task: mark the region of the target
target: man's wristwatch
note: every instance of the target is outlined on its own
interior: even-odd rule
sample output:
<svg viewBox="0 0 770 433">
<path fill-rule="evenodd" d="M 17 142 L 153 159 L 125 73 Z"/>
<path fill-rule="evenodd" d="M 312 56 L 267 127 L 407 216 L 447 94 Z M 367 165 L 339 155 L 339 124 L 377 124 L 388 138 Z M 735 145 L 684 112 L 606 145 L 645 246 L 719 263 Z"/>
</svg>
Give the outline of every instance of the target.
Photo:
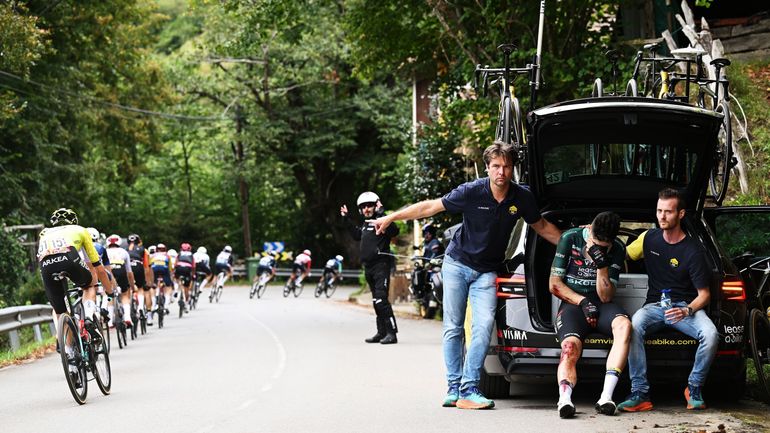
<svg viewBox="0 0 770 433">
<path fill-rule="evenodd" d="M 687 311 L 687 316 L 692 316 L 694 312 L 692 308 L 688 306 L 686 307 Z"/>
</svg>

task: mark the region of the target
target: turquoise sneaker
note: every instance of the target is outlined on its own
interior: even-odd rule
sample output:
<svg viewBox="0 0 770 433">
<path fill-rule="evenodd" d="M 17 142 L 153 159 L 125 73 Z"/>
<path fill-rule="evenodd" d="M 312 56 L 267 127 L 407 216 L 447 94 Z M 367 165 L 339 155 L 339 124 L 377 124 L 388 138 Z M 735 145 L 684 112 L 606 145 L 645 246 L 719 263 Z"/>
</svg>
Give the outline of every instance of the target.
<svg viewBox="0 0 770 433">
<path fill-rule="evenodd" d="M 459 398 L 459 384 L 451 384 L 449 387 L 442 406 L 445 407 L 455 407 Z"/>
<path fill-rule="evenodd" d="M 635 412 L 648 411 L 653 409 L 653 405 L 649 398 L 648 394 L 638 391 L 633 391 L 627 398 L 626 400 L 617 405 L 617 410 L 627 412 Z"/>
<path fill-rule="evenodd" d="M 469 388 L 460 392 L 460 397 L 456 403 L 456 407 L 462 409 L 490 409 L 494 407 L 494 401 L 486 398 L 475 385 Z"/>
<path fill-rule="evenodd" d="M 686 399 L 687 403 L 687 410 L 702 410 L 706 409 L 706 405 L 701 393 L 701 387 L 689 384 L 684 391 L 684 395 Z"/>
</svg>

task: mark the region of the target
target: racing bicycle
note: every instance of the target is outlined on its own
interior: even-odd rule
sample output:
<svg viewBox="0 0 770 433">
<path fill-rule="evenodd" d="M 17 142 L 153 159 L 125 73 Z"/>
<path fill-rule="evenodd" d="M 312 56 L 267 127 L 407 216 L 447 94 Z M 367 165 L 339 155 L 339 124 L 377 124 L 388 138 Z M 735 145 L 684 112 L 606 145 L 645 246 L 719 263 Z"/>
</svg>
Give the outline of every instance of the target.
<svg viewBox="0 0 770 433">
<path fill-rule="evenodd" d="M 770 403 L 770 256 L 755 261 L 747 266 L 741 273 L 749 272 L 751 279 L 757 282 L 756 287 L 755 299 L 748 317 L 748 326 L 749 344 L 759 386 L 762 394 L 760 398 Z"/>
<path fill-rule="evenodd" d="M 83 288 L 77 287 L 69 288 L 68 279 L 67 271 L 54 274 L 54 280 L 60 280 L 64 289 L 67 311 L 59 316 L 57 338 L 61 348 L 60 352 L 61 360 L 68 386 L 73 397 L 78 404 L 85 404 L 89 380 L 95 380 L 99 388 L 104 395 L 109 395 L 111 388 L 111 372 L 109 350 L 105 338 L 106 332 L 96 313 L 90 318 L 86 318 L 82 301 Z M 90 372 L 92 379 L 87 378 Z"/>
<path fill-rule="evenodd" d="M 330 298 L 336 290 L 336 283 L 337 279 L 336 275 L 332 272 L 327 272 L 322 280 L 318 284 L 315 290 L 314 294 L 317 299 L 321 294 L 325 294 L 326 298 Z"/>
<path fill-rule="evenodd" d="M 210 303 L 215 299 L 218 304 L 221 297 L 223 291 L 223 287 L 228 277 L 226 272 L 222 271 L 217 275 L 216 283 L 209 295 L 209 301 Z"/>
</svg>

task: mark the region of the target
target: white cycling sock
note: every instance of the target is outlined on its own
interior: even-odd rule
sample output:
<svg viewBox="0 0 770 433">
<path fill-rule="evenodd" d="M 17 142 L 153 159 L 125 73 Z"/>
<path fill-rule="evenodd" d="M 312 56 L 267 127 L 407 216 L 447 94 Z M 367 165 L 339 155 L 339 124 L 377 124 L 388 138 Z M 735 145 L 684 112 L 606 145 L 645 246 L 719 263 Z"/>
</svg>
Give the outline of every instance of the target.
<svg viewBox="0 0 770 433">
<path fill-rule="evenodd" d="M 140 312 L 143 312 L 145 309 L 145 300 L 144 295 L 138 295 L 138 308 Z"/>
<path fill-rule="evenodd" d="M 96 305 L 94 301 L 90 300 L 85 300 L 83 303 L 84 311 L 86 318 L 92 318 L 94 314 L 96 311 Z"/>
<path fill-rule="evenodd" d="M 604 401 L 612 400 L 613 393 L 616 386 L 618 382 L 621 371 L 618 369 L 610 369 L 606 371 L 603 390 L 599 400 Z"/>
<path fill-rule="evenodd" d="M 125 303 L 121 306 L 123 306 L 123 315 L 124 321 L 130 321 L 130 304 L 126 303 Z"/>
<path fill-rule="evenodd" d="M 570 382 L 566 380 L 562 380 L 559 384 L 559 391 L 560 401 L 571 401 L 571 397 L 573 386 Z"/>
</svg>

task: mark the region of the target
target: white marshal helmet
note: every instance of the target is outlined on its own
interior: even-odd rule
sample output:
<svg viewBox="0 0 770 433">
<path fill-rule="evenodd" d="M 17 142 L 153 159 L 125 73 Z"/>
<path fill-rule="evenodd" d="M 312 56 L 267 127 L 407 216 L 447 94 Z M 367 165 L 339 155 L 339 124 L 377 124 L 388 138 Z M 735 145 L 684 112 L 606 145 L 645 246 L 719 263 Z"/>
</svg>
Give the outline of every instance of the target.
<svg viewBox="0 0 770 433">
<path fill-rule="evenodd" d="M 343 260 L 343 256 L 339 255 L 336 255 L 335 258 L 337 261 L 342 262 Z"/>
<path fill-rule="evenodd" d="M 100 233 L 97 229 L 93 227 L 89 227 L 85 230 L 87 230 L 93 242 L 98 242 L 100 235 Z"/>
<path fill-rule="evenodd" d="M 357 200 L 357 206 L 359 207 L 364 203 L 375 203 L 380 200 L 379 196 L 375 193 L 370 191 L 368 191 L 359 195 L 359 196 Z"/>
</svg>

